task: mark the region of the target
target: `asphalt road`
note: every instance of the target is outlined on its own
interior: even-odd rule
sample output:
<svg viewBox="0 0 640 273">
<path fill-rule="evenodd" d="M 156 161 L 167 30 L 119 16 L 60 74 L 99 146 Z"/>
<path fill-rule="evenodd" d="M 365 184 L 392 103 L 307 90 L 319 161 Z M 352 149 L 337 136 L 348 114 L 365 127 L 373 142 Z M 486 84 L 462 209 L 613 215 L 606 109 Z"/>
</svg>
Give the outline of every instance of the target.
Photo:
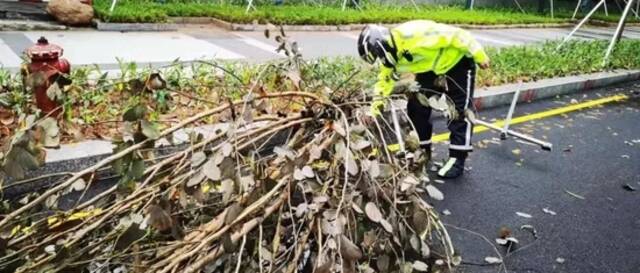
<svg viewBox="0 0 640 273">
<path fill-rule="evenodd" d="M 554 144 L 555 150 L 551 152 L 542 151 L 537 147 L 510 140 L 499 142 L 497 133 L 489 132 L 476 135 L 474 141 L 490 141 L 485 148 L 478 148 L 469 158 L 468 170 L 463 177 L 437 186 L 444 192 L 445 200 L 433 203 L 439 211 L 449 210 L 451 214 L 443 217 L 449 228 L 454 244 L 463 258 L 462 272 L 497 272 L 501 267 L 482 265 L 486 256 L 498 257 L 493 247 L 497 247 L 501 255 L 506 255 L 506 248 L 495 243 L 500 227 L 507 227 L 519 241 L 518 250 L 504 259 L 508 272 L 605 272 L 640 273 L 640 97 L 632 92 L 640 92 L 640 84 L 629 84 L 616 88 L 612 88 L 518 106 L 515 116 L 561 107 L 575 99 L 579 102 L 620 93 L 634 96 L 625 102 L 607 104 L 600 107 L 522 124 L 512 127 L 546 139 Z M 488 119 L 505 117 L 506 109 L 500 108 L 480 113 Z M 519 229 L 523 225 L 530 225 L 536 228 L 538 239 L 534 239 L 530 231 Z M 445 157 L 444 145 L 439 145 L 439 158 Z M 516 212 L 528 213 L 532 218 L 520 217 Z M 625 190 L 625 183 L 639 190 Z M 556 215 L 545 213 L 543 208 L 553 211 Z M 585 199 L 578 198 L 568 193 L 575 193 Z M 564 263 L 556 262 L 557 258 L 564 259 Z M 481 236 L 486 237 L 492 244 L 487 243 Z"/>
</svg>

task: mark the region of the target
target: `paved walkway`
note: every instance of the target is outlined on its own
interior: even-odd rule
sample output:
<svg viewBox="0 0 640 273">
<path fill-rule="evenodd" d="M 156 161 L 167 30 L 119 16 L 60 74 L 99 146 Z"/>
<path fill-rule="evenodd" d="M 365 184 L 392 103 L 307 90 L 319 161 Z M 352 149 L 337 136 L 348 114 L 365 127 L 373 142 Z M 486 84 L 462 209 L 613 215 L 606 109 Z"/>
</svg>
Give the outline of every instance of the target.
<svg viewBox="0 0 640 273">
<path fill-rule="evenodd" d="M 0 67 L 15 69 L 22 63 L 20 57 L 24 49 L 35 43 L 40 36 L 45 36 L 53 43 L 63 46 L 65 57 L 69 59 L 72 65 L 89 65 L 98 64 L 104 69 L 118 69 L 118 59 L 125 61 L 133 61 L 157 66 L 168 63 L 178 58 L 184 62 L 202 58 L 232 60 L 263 61 L 280 57 L 275 51 L 276 43 L 265 38 L 262 32 L 229 32 L 210 26 L 184 28 L 175 32 L 100 32 L 92 30 L 14 32 L 0 32 Z M 355 42 L 357 38 L 358 32 L 290 32 L 289 34 L 300 44 L 306 57 L 311 58 L 326 56 L 356 56 Z M 550 28 L 546 29 L 518 29 L 472 30 L 476 38 L 486 47 L 501 47 L 528 44 L 563 38 L 569 33 L 571 29 Z M 615 29 L 590 27 L 576 32 L 575 39 L 608 39 Z M 625 38 L 640 39 L 640 27 L 628 27 L 625 33 Z"/>
</svg>

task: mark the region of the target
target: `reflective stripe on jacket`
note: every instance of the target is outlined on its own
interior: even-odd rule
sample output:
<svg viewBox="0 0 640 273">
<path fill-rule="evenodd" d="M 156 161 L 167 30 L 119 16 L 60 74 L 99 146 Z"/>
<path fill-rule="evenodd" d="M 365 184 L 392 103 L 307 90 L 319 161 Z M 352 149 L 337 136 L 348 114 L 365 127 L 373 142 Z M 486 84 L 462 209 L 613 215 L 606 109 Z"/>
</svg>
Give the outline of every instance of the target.
<svg viewBox="0 0 640 273">
<path fill-rule="evenodd" d="M 382 67 L 375 88 L 376 94 L 386 97 L 392 92 L 395 80 L 394 73 L 420 73 L 432 71 L 439 75 L 446 73 L 465 56 L 472 57 L 476 63 L 483 63 L 488 60 L 488 56 L 479 43 L 473 38 L 469 32 L 459 28 L 426 20 L 417 20 L 407 22 L 390 30 L 396 43 L 398 60 L 395 68 Z"/>
</svg>

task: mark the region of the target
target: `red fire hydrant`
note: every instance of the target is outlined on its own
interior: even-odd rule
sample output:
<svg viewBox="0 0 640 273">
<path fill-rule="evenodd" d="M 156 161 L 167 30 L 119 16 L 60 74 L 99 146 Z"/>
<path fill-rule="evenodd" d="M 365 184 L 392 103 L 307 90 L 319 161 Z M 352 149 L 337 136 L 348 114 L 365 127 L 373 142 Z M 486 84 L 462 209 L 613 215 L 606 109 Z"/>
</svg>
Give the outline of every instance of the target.
<svg viewBox="0 0 640 273">
<path fill-rule="evenodd" d="M 35 45 L 25 50 L 30 62 L 27 66 L 27 74 L 38 80 L 32 82 L 36 100 L 37 107 L 46 114 L 50 114 L 53 110 L 57 110 L 52 115 L 57 116 L 61 110 L 57 101 L 50 99 L 47 93 L 48 88 L 53 84 L 57 84 L 59 78 L 65 74 L 69 74 L 70 70 L 70 64 L 66 59 L 62 58 L 63 50 L 60 46 L 53 44 L 49 44 L 47 38 L 41 37 Z"/>
</svg>

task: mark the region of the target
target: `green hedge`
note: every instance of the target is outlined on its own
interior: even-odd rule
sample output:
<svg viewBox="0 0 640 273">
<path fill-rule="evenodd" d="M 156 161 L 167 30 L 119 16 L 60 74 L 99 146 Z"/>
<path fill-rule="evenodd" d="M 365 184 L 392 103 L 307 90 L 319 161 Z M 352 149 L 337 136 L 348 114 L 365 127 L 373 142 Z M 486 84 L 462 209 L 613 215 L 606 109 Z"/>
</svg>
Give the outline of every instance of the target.
<svg viewBox="0 0 640 273">
<path fill-rule="evenodd" d="M 608 45 L 608 41 L 569 41 L 559 50 L 555 50 L 560 42 L 554 41 L 536 45 L 528 45 L 515 47 L 493 48 L 488 48 L 487 52 L 491 59 L 491 67 L 486 70 L 478 70 L 477 86 L 496 86 L 509 83 L 514 83 L 520 80 L 527 82 L 550 78 L 592 73 L 617 69 L 640 69 L 640 40 L 631 40 L 623 39 L 616 47 L 610 59 L 610 63 L 607 67 L 603 67 L 603 58 Z M 354 60 L 361 71 L 359 78 L 364 80 L 362 88 L 370 88 L 376 78 L 377 69 L 372 69 L 361 60 L 341 58 L 334 60 L 334 70 L 341 71 L 338 67 L 349 67 L 352 71 Z M 342 73 L 344 78 L 350 73 Z"/>
<path fill-rule="evenodd" d="M 539 46 L 533 46 L 507 47 L 499 49 L 488 49 L 492 62 L 491 69 L 479 71 L 479 85 L 497 85 L 516 82 L 519 80 L 528 81 L 557 77 L 597 72 L 609 69 L 640 69 L 640 40 L 625 40 L 618 44 L 612 55 L 610 64 L 606 68 L 602 66 L 603 58 L 609 41 L 570 41 L 558 50 L 555 50 L 559 42 L 549 42 Z"/>
<path fill-rule="evenodd" d="M 112 15 L 108 11 L 111 0 L 95 0 L 94 5 L 97 14 L 102 20 L 112 22 L 164 22 L 170 16 L 183 17 L 213 17 L 237 23 L 250 23 L 256 20 L 261 23 L 269 22 L 275 24 L 328 24 L 379 23 L 395 23 L 415 19 L 429 19 L 444 23 L 469 24 L 518 24 L 566 22 L 566 19 L 553 18 L 532 14 L 523 14 L 517 11 L 485 9 L 465 10 L 461 7 L 441 6 L 423 6 L 419 12 L 411 7 L 390 7 L 372 6 L 362 11 L 351 9 L 343 10 L 339 7 L 326 7 L 295 5 L 273 6 L 259 6 L 257 10 L 246 13 L 243 6 L 191 2 L 173 1 L 162 3 L 140 0 L 125 0 L 119 1 Z"/>
</svg>

